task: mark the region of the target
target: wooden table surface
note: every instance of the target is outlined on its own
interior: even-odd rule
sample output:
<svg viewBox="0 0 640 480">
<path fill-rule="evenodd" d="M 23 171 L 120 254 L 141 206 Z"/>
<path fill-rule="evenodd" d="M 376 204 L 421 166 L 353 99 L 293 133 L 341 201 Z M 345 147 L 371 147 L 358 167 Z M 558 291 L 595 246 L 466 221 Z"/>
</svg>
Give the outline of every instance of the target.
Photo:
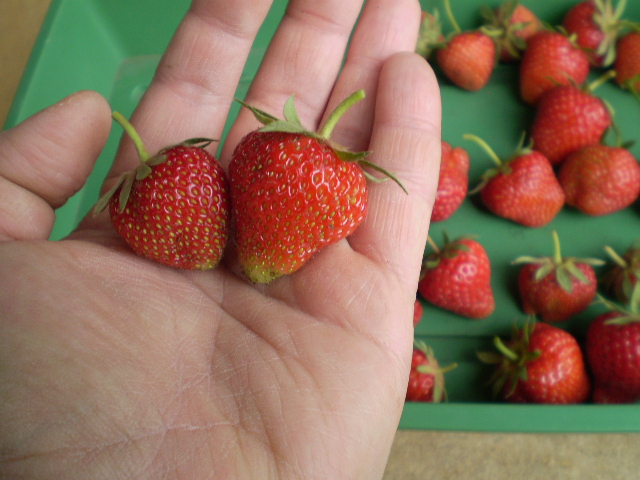
<svg viewBox="0 0 640 480">
<path fill-rule="evenodd" d="M 568 435 L 564 434 L 497 434 L 462 432 L 398 431 L 392 449 L 384 480 L 499 480 L 504 479 L 543 480 L 631 480 L 640 479 L 639 435 L 631 434 Z M 4 123 L 24 68 L 49 4 L 51 0 L 0 0 L 0 64 L 2 68 L 0 79 L 0 128 Z"/>
</svg>

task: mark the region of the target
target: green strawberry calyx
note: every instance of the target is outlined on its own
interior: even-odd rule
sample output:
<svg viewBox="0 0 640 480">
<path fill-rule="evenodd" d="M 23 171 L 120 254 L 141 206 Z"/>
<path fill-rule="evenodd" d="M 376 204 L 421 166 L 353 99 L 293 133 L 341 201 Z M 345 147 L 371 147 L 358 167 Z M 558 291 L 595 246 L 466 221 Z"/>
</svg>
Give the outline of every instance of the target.
<svg viewBox="0 0 640 480">
<path fill-rule="evenodd" d="M 603 57 L 602 66 L 607 67 L 614 63 L 616 55 L 616 45 L 621 33 L 628 26 L 628 21 L 621 19 L 626 6 L 627 0 L 619 0 L 615 8 L 611 0 L 594 0 L 595 10 L 593 17 L 593 21 L 604 35 L 603 39 L 594 52 L 598 57 Z"/>
<path fill-rule="evenodd" d="M 620 275 L 622 279 L 622 293 L 625 299 L 631 299 L 634 286 L 640 279 L 640 242 L 637 241 L 629 247 L 624 256 L 620 256 L 613 248 L 607 245 L 604 249 L 614 263 L 614 267 L 606 274 L 602 277 L 602 282 L 608 290 L 613 290 Z"/>
<path fill-rule="evenodd" d="M 406 193 L 408 193 L 405 187 L 394 174 L 375 164 L 366 160 L 371 151 L 354 152 L 330 140 L 330 136 L 341 117 L 356 103 L 365 98 L 365 91 L 361 89 L 353 93 L 339 104 L 330 114 L 319 132 L 313 132 L 303 126 L 298 116 L 294 103 L 294 95 L 290 96 L 284 104 L 284 119 L 280 119 L 241 100 L 236 99 L 241 105 L 250 110 L 258 121 L 264 125 L 258 131 L 263 132 L 275 132 L 296 133 L 313 138 L 328 145 L 343 162 L 356 162 L 359 166 L 370 168 L 384 175 L 384 179 L 374 176 L 363 170 L 365 176 L 368 180 L 379 182 L 391 179 Z"/>
<path fill-rule="evenodd" d="M 439 367 L 433 349 L 427 345 L 424 341 L 420 340 L 414 339 L 414 346 L 424 354 L 427 360 L 426 364 L 420 365 L 416 368 L 416 372 L 433 376 L 434 382 L 432 397 L 434 403 L 439 403 L 441 398 L 447 399 L 447 393 L 445 387 L 444 374 L 453 370 L 458 367 L 458 363 L 453 363 L 445 367 Z"/>
<path fill-rule="evenodd" d="M 451 39 L 462 33 L 464 33 L 454 15 L 449 0 L 444 0 L 443 5 L 447 18 L 451 25 L 453 30 L 447 35 L 446 39 L 435 46 L 435 48 L 443 48 L 447 46 Z M 496 43 L 504 34 L 502 29 L 495 28 L 487 26 L 483 26 L 475 30 L 485 35 L 490 38 Z"/>
<path fill-rule="evenodd" d="M 616 325 L 620 326 L 635 323 L 640 323 L 640 284 L 636 283 L 633 288 L 630 298 L 628 308 L 624 308 L 618 304 L 611 301 L 598 294 L 594 303 L 604 305 L 609 312 L 614 312 L 616 315 L 609 318 L 603 322 L 607 325 Z"/>
<path fill-rule="evenodd" d="M 134 145 L 138 154 L 139 160 L 139 165 L 135 168 L 121 176 L 109 191 L 99 198 L 93 210 L 94 215 L 98 215 L 107 208 L 112 198 L 120 188 L 118 209 L 119 213 L 124 212 L 133 186 L 136 180 L 141 180 L 149 176 L 152 172 L 153 167 L 166 162 L 167 158 L 166 152 L 172 148 L 180 145 L 201 148 L 205 148 L 210 144 L 216 140 L 201 137 L 193 138 L 184 141 L 179 144 L 164 148 L 155 155 L 150 155 L 147 150 L 141 138 L 133 126 L 120 112 L 114 111 L 112 117 L 123 129 Z"/>
<path fill-rule="evenodd" d="M 469 195 L 476 194 L 482 190 L 492 178 L 500 174 L 505 175 L 509 175 L 512 171 L 510 163 L 517 158 L 532 153 L 533 149 L 531 144 L 527 146 L 523 145 L 527 134 L 523 133 L 516 148 L 510 156 L 502 160 L 485 141 L 476 135 L 468 134 L 464 134 L 463 139 L 475 142 L 486 153 L 496 166 L 487 170 L 481 177 L 478 185 L 469 191 Z"/>
<path fill-rule="evenodd" d="M 563 257 L 561 251 L 559 237 L 555 229 L 552 234 L 554 249 L 552 257 L 542 257 L 522 256 L 515 259 L 511 265 L 524 264 L 537 264 L 538 267 L 534 275 L 535 281 L 540 281 L 549 275 L 553 273 L 556 281 L 566 292 L 572 293 L 573 283 L 572 279 L 576 279 L 582 283 L 588 283 L 588 280 L 580 269 L 578 268 L 577 264 L 586 264 L 592 266 L 601 266 L 605 264 L 604 260 L 592 258 Z"/>
<path fill-rule="evenodd" d="M 422 19 L 415 51 L 424 58 L 428 59 L 431 55 L 435 48 L 441 45 L 443 40 L 442 25 L 439 16 L 439 11 L 435 8 L 432 13 L 422 11 Z"/>
<path fill-rule="evenodd" d="M 492 394 L 495 399 L 502 393 L 506 399 L 514 393 L 519 381 L 527 381 L 528 377 L 527 365 L 539 358 L 542 353 L 538 350 L 530 350 L 530 338 L 535 328 L 535 321 L 528 321 L 524 327 L 520 328 L 516 325 L 512 326 L 511 338 L 506 345 L 499 336 L 494 337 L 493 342 L 496 351 L 477 352 L 478 359 L 484 364 L 496 365 L 496 370 L 487 383 L 492 385 Z"/>
<path fill-rule="evenodd" d="M 499 40 L 499 47 L 506 49 L 513 58 L 518 59 L 521 57 L 521 53 L 526 47 L 526 41 L 516 34 L 521 30 L 527 27 L 530 22 L 510 22 L 519 4 L 518 0 L 506 0 L 498 7 L 497 11 L 486 5 L 481 5 L 479 11 L 481 16 L 486 23 L 479 29 L 484 33 Z"/>
<path fill-rule="evenodd" d="M 426 237 L 429 245 L 433 250 L 433 253 L 428 255 L 423 261 L 423 264 L 421 278 L 429 270 L 436 268 L 442 260 L 454 258 L 461 253 L 469 251 L 469 247 L 460 241 L 464 239 L 472 237 L 461 237 L 451 241 L 449 238 L 447 233 L 443 231 L 443 246 L 439 248 L 431 236 Z"/>
</svg>

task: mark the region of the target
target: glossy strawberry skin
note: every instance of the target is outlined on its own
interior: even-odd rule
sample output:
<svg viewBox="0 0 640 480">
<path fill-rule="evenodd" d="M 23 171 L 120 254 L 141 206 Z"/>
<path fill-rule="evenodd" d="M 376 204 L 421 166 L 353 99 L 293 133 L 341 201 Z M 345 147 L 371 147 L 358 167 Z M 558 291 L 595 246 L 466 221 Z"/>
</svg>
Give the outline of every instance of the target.
<svg viewBox="0 0 640 480">
<path fill-rule="evenodd" d="M 466 197 L 468 190 L 469 155 L 465 150 L 459 147 L 453 148 L 449 143 L 442 141 L 442 150 L 439 177 L 439 181 L 431 217 L 431 222 L 438 222 L 443 221 L 451 217 L 460 206 Z"/>
<path fill-rule="evenodd" d="M 150 174 L 134 183 L 124 211 L 120 212 L 119 194 L 114 195 L 109 202 L 109 211 L 113 226 L 135 252 L 160 263 L 177 268 L 193 270 L 199 269 L 204 270 L 212 268 L 217 265 L 222 257 L 228 235 L 230 206 L 228 182 L 225 173 L 212 155 L 202 148 L 179 145 L 160 152 L 167 160 L 153 167 Z"/>
<path fill-rule="evenodd" d="M 519 379 L 512 394 L 504 399 L 513 403 L 562 404 L 576 404 L 585 402 L 590 397 L 591 389 L 591 382 L 588 375 L 583 355 L 578 343 L 572 335 L 561 329 L 545 323 L 536 323 L 533 331 L 530 335 L 528 351 L 532 352 L 538 350 L 540 354 L 539 358 L 526 363 L 527 380 Z M 511 385 L 507 384 L 503 393 L 511 390 Z"/>
<path fill-rule="evenodd" d="M 531 137 L 535 149 L 539 151 L 546 156 L 553 166 L 558 165 L 572 152 L 584 146 L 599 142 L 607 129 L 611 126 L 612 120 L 610 113 L 601 99 L 574 86 L 570 85 L 554 88 L 543 95 L 537 106 L 535 117 L 531 129 Z"/>
<path fill-rule="evenodd" d="M 615 79 L 618 84 L 626 88 L 632 88 L 635 92 L 640 92 L 640 32 L 634 31 L 623 36 L 617 43 L 617 56 L 614 64 L 614 68 L 617 73 Z"/>
<path fill-rule="evenodd" d="M 436 51 L 436 57 L 439 65 L 449 80 L 460 88 L 470 91 L 476 91 L 482 89 L 488 82 L 493 72 L 495 66 L 496 46 L 493 40 L 482 32 L 472 31 L 457 34 L 448 42 L 446 46 Z"/>
<path fill-rule="evenodd" d="M 491 284 L 491 267 L 489 258 L 483 246 L 475 240 L 468 238 L 462 238 L 451 242 L 450 246 L 444 248 L 437 265 L 433 267 L 425 267 L 419 284 L 418 289 L 423 298 L 434 305 L 462 316 L 477 319 L 487 318 L 495 309 L 495 300 Z M 427 257 L 427 262 L 436 258 L 436 253 Z"/>
<path fill-rule="evenodd" d="M 596 12 L 596 5 L 590 0 L 579 2 L 569 9 L 563 20 L 563 27 L 570 33 L 576 34 L 577 38 L 576 43 L 586 50 L 591 63 L 595 66 L 602 66 L 603 57 L 595 54 L 596 51 L 605 38 L 605 34 L 594 21 L 594 15 Z"/>
<path fill-rule="evenodd" d="M 567 37 L 560 33 L 543 30 L 530 37 L 520 65 L 520 96 L 528 104 L 535 105 L 545 92 L 560 85 L 581 85 L 587 78 L 590 68 L 588 58 L 583 51 L 571 43 Z"/>
<path fill-rule="evenodd" d="M 496 175 L 490 179 L 480 192 L 482 201 L 490 211 L 499 216 L 529 227 L 540 227 L 549 223 L 553 220 L 564 205 L 564 193 L 558 182 L 550 163 L 542 154 L 535 150 L 525 155 L 521 155 L 505 164 Z"/>
<path fill-rule="evenodd" d="M 594 269 L 589 265 L 577 262 L 574 264 L 584 275 L 586 282 L 581 282 L 575 277 L 571 276 L 571 292 L 565 290 L 558 282 L 553 272 L 538 281 L 534 277 L 539 266 L 534 264 L 524 265 L 519 272 L 518 283 L 522 308 L 525 313 L 534 315 L 546 322 L 562 322 L 583 311 L 589 306 L 595 297 L 597 288 L 597 281 Z"/>
<path fill-rule="evenodd" d="M 590 325 L 587 331 L 585 347 L 586 356 L 594 378 L 593 402 L 598 403 L 633 403 L 640 400 L 640 321 L 633 321 L 623 325 L 607 324 L 607 322 L 620 316 L 620 312 L 610 311 L 596 317 Z"/>
<path fill-rule="evenodd" d="M 367 210 L 367 196 L 366 179 L 359 165 L 340 160 L 333 149 L 324 142 L 302 134 L 254 131 L 248 134 L 235 149 L 229 168 L 233 216 L 235 220 L 235 239 L 240 262 L 249 278 L 255 282 L 266 283 L 282 275 L 295 272 L 320 249 L 350 235 L 365 218 Z"/>
<path fill-rule="evenodd" d="M 585 147 L 569 155 L 561 167 L 558 175 L 559 181 L 565 192 L 567 204 L 586 214 L 596 216 L 610 214 L 623 209 L 635 202 L 640 194 L 640 165 L 627 149 L 594 143 Z"/>
<path fill-rule="evenodd" d="M 406 401 L 438 403 L 444 398 L 444 376 L 440 369 L 438 362 L 432 353 L 426 353 L 422 350 L 414 347 L 412 357 L 410 375 L 406 395 Z M 428 368 L 431 372 L 421 372 L 417 370 L 420 368 Z M 439 388 L 436 388 L 436 384 L 439 384 Z"/>
</svg>

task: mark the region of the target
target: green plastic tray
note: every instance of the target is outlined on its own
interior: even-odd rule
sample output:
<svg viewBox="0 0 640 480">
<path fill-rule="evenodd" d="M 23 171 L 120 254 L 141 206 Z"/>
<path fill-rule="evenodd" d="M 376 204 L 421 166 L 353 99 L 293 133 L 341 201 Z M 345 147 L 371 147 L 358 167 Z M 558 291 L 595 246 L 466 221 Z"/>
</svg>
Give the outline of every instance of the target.
<svg viewBox="0 0 640 480">
<path fill-rule="evenodd" d="M 446 374 L 448 402 L 439 405 L 406 403 L 400 428 L 481 431 L 528 432 L 640 432 L 640 405 L 612 406 L 588 405 L 568 406 L 512 405 L 492 401 L 485 383 L 491 371 L 476 360 L 476 351 L 491 348 L 492 336 L 507 334 L 514 322 L 525 320 L 516 300 L 515 281 L 518 270 L 509 263 L 519 255 L 547 255 L 551 249 L 551 230 L 557 229 L 566 255 L 604 257 L 603 245 L 609 245 L 621 252 L 639 236 L 640 210 L 637 205 L 616 214 L 600 218 L 589 218 L 566 207 L 548 227 L 533 230 L 490 215 L 470 197 L 450 220 L 432 225 L 430 234 L 439 242 L 444 229 L 452 237 L 473 233 L 488 251 L 493 267 L 492 281 L 498 309 L 489 318 L 477 321 L 461 318 L 425 304 L 425 314 L 415 334 L 432 346 L 442 365 L 457 361 L 460 367 Z M 53 0 L 6 123 L 7 129 L 35 112 L 80 89 L 94 89 L 108 98 L 113 108 L 129 115 L 150 81 L 160 56 L 189 4 L 188 0 Z M 533 110 L 517 99 L 517 67 L 500 65 L 496 70 L 489 85 L 480 92 L 464 92 L 441 79 L 443 107 L 443 139 L 454 145 L 466 147 L 471 156 L 470 178 L 472 186 L 491 162 L 477 146 L 462 139 L 463 133 L 472 133 L 484 138 L 500 156 L 509 155 L 533 117 Z M 86 186 L 58 211 L 52 239 L 63 238 L 91 208 L 117 147 L 121 131 L 114 130 Z M 596 91 L 614 105 L 624 139 L 640 136 L 640 107 L 629 94 L 608 83 Z M 275 0 L 268 18 L 256 41 L 237 92 L 240 97 L 244 95 L 285 7 L 284 0 Z M 574 0 L 522 0 L 524 4 L 546 21 L 557 25 Z M 451 0 L 453 11 L 462 28 L 473 28 L 479 20 L 477 7 L 483 4 L 497 6 L 501 0 Z M 588 311 L 563 326 L 581 338 L 599 307 L 590 307 Z M 629 2 L 625 17 L 640 21 L 640 2 Z M 438 0 L 422 0 L 424 9 L 443 8 Z M 640 157 L 640 144 L 631 150 Z"/>
</svg>

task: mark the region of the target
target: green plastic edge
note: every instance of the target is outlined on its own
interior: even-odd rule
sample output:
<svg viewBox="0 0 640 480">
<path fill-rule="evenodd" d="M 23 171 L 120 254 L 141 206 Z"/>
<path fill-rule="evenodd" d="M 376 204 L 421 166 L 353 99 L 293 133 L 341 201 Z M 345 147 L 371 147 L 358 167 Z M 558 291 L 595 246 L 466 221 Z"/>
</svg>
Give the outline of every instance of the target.
<svg viewBox="0 0 640 480">
<path fill-rule="evenodd" d="M 459 431 L 474 431 L 504 433 L 625 433 L 638 432 L 640 425 L 640 408 L 636 405 L 534 405 L 494 403 L 488 404 L 451 403 L 431 404 L 405 402 L 399 429 L 413 429 Z"/>
</svg>

